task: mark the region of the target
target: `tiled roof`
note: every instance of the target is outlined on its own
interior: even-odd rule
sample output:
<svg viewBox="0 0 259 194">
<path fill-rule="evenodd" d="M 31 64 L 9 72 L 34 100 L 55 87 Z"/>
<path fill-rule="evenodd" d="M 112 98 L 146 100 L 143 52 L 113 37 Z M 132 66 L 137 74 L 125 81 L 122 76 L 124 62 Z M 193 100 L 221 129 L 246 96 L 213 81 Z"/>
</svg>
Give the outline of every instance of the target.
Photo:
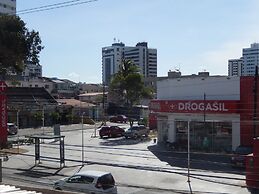
<svg viewBox="0 0 259 194">
<path fill-rule="evenodd" d="M 9 102 L 18 103 L 24 103 L 22 102 L 41 104 L 57 104 L 57 101 L 43 88 L 39 88 L 21 87 L 8 87 L 7 90 L 7 97 Z"/>
<path fill-rule="evenodd" d="M 57 99 L 58 103 L 60 103 L 62 105 L 69 105 L 75 107 L 81 107 L 85 108 L 90 107 L 94 107 L 95 105 L 90 103 L 84 102 L 74 99 Z"/>
</svg>

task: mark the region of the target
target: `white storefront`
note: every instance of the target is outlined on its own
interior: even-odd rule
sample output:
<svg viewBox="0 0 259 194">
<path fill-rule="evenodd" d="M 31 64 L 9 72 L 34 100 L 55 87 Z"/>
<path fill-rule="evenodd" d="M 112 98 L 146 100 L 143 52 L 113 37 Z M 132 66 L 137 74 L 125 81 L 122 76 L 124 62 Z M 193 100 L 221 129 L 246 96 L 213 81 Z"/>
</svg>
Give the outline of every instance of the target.
<svg viewBox="0 0 259 194">
<path fill-rule="evenodd" d="M 199 150 L 230 151 L 234 149 L 241 144 L 240 115 L 239 105 L 240 103 L 240 77 L 211 76 L 211 77 L 180 78 L 163 80 L 157 83 L 157 100 L 153 100 L 150 105 L 150 109 L 157 113 L 158 143 L 164 142 L 173 143 L 177 143 L 178 146 L 186 147 L 187 139 L 187 129 L 189 124 L 190 131 L 191 143 L 193 147 Z M 205 139 L 207 143 L 205 145 Z"/>
</svg>

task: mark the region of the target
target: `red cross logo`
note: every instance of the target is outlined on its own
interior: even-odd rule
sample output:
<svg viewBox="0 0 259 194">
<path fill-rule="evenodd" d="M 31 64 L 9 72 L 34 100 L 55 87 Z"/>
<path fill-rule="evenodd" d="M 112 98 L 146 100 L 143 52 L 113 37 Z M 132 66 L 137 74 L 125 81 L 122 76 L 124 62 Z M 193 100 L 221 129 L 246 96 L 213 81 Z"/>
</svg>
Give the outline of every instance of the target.
<svg viewBox="0 0 259 194">
<path fill-rule="evenodd" d="M 175 107 L 175 106 L 176 105 L 172 104 L 170 106 L 173 111 Z"/>
<path fill-rule="evenodd" d="M 0 82 L 0 90 L 1 92 L 5 91 L 6 87 L 7 87 L 5 83 L 4 82 Z"/>
</svg>

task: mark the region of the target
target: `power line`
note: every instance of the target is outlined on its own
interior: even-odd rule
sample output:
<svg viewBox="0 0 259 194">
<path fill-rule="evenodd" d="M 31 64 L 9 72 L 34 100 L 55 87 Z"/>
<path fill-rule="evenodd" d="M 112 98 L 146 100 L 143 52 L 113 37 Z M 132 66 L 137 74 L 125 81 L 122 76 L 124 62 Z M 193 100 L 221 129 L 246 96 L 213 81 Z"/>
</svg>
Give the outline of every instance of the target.
<svg viewBox="0 0 259 194">
<path fill-rule="evenodd" d="M 84 4 L 86 4 L 98 1 L 99 0 L 89 0 L 85 1 L 79 0 L 72 0 L 74 1 L 70 1 L 59 3 L 53 4 L 37 7 L 23 10 L 19 11 L 16 12 L 16 15 L 22 15 L 32 13 L 45 11 L 57 9 L 62 8 L 74 6 Z"/>
<path fill-rule="evenodd" d="M 50 7 L 62 5 L 71 3 L 81 1 L 83 0 L 72 0 L 70 1 L 69 1 L 58 3 L 46 5 L 38 7 L 30 8 L 17 11 L 17 13 L 26 12 L 39 9 Z"/>
</svg>

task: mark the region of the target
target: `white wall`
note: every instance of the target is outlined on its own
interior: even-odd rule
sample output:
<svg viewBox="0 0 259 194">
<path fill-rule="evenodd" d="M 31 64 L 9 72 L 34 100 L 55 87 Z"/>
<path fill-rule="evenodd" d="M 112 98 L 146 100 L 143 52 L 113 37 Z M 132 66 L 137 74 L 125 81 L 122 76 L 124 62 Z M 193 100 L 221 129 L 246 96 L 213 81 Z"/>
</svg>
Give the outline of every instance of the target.
<svg viewBox="0 0 259 194">
<path fill-rule="evenodd" d="M 208 77 L 178 78 L 162 80 L 157 82 L 157 99 L 162 100 L 204 100 L 204 92 L 206 95 L 206 100 L 240 100 L 240 77 L 227 77 L 223 76 L 219 77 L 215 77 L 211 76 L 212 77 Z"/>
</svg>

